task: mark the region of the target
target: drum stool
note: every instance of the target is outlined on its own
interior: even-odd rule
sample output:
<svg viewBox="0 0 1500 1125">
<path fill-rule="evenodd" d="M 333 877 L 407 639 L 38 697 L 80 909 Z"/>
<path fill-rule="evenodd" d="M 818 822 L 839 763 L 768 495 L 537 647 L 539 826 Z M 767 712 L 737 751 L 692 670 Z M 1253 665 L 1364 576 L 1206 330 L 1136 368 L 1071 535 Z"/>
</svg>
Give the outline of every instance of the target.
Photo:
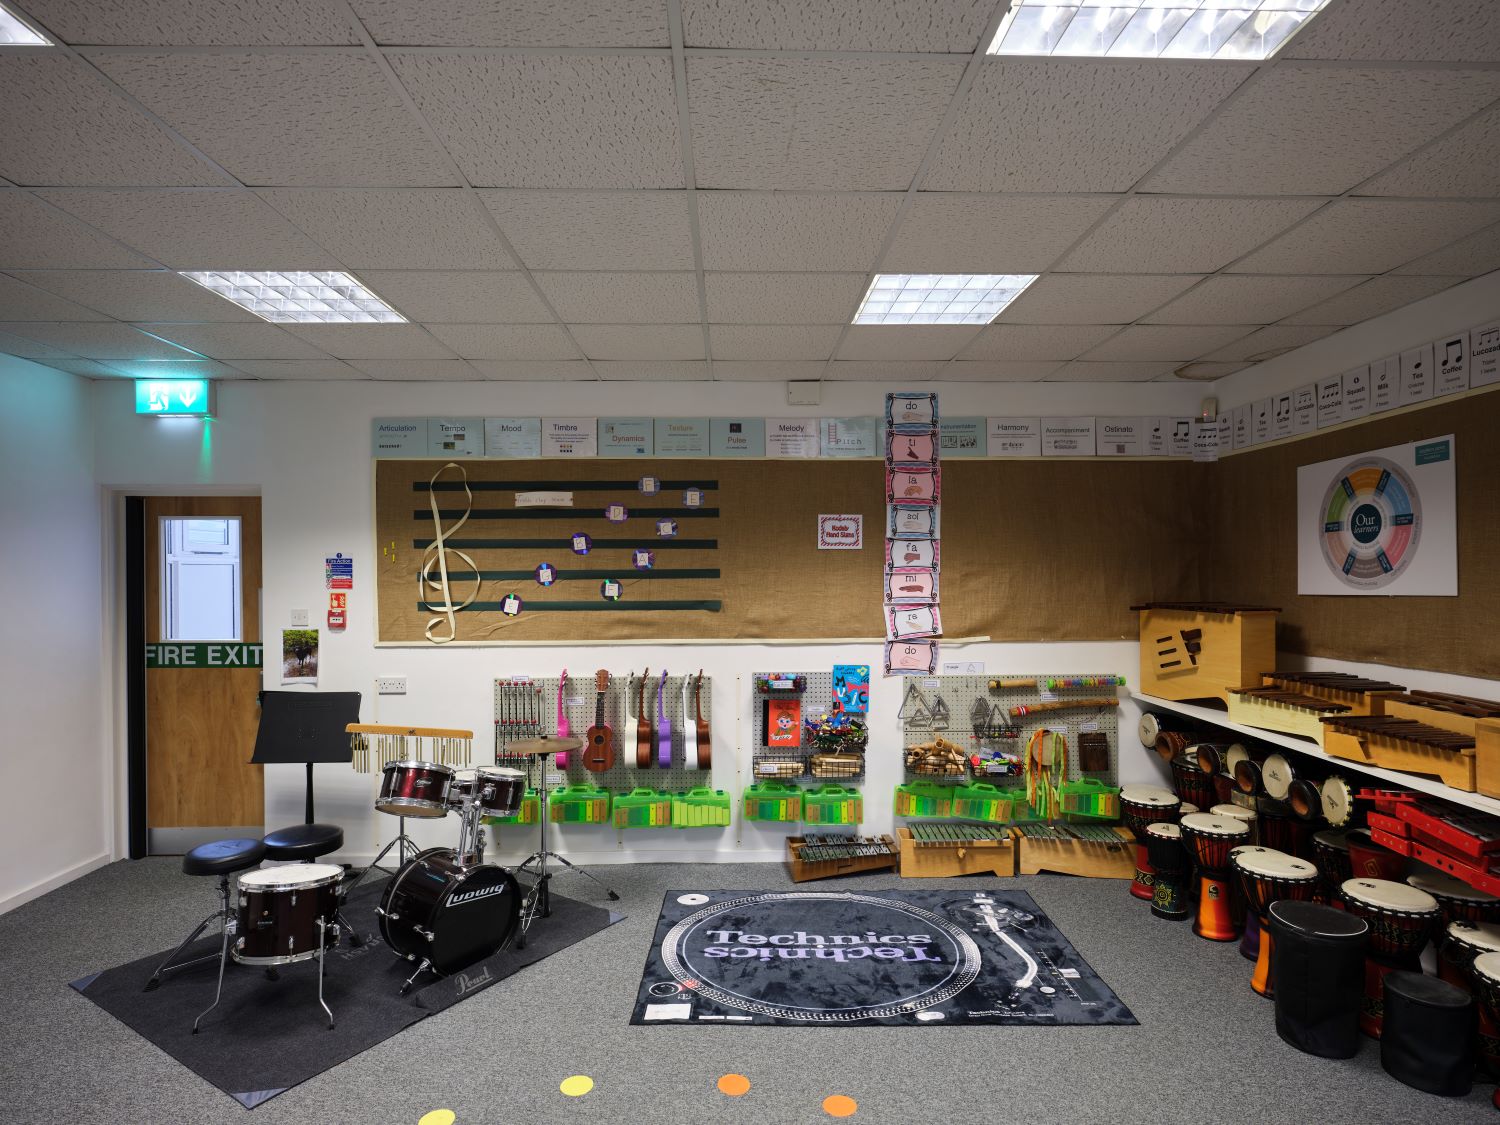
<svg viewBox="0 0 1500 1125">
<path fill-rule="evenodd" d="M 1465 1096 L 1471 1091 L 1475 1070 L 1476 1011 L 1473 998 L 1461 989 L 1437 978 L 1398 969 L 1384 975 L 1384 1016 L 1381 1043 L 1381 1067 L 1405 1084 L 1428 1093 L 1444 1096 Z"/>
<path fill-rule="evenodd" d="M 193 876 L 217 875 L 219 879 L 220 908 L 205 918 L 162 963 L 151 976 L 142 991 L 151 991 L 160 986 L 162 977 L 167 973 L 215 959 L 215 955 L 209 954 L 178 964 L 172 963 L 216 918 L 220 922 L 222 934 L 222 948 L 218 958 L 221 963 L 221 976 L 228 949 L 234 914 L 230 906 L 229 875 L 258 866 L 267 855 L 262 841 L 251 839 L 226 839 L 197 846 L 183 856 L 182 867 L 184 873 Z"/>
<path fill-rule="evenodd" d="M 311 862 L 341 849 L 343 845 L 343 829 L 335 824 L 305 823 L 276 830 L 265 835 L 262 840 L 266 859 L 300 863 Z M 336 919 L 348 936 L 351 946 L 358 948 L 365 944 L 364 939 L 345 917 L 343 910 L 345 895 L 342 887 L 340 893 L 340 905 Z"/>
<path fill-rule="evenodd" d="M 1328 1058 L 1352 1058 L 1360 1048 L 1359 1019 L 1364 984 L 1365 942 L 1370 928 L 1365 920 L 1333 907 L 1299 900 L 1279 900 L 1268 906 L 1267 919 L 1276 950 L 1273 966 L 1276 1031 L 1283 1040 L 1305 1053 Z"/>
</svg>

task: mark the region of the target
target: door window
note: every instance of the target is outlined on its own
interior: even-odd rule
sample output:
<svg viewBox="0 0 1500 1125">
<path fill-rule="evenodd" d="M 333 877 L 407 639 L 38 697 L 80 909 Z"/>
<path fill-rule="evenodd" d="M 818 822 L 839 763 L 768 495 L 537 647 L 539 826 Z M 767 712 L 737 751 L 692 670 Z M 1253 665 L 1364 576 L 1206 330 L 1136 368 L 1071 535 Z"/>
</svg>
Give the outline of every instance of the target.
<svg viewBox="0 0 1500 1125">
<path fill-rule="evenodd" d="M 240 519 L 236 517 L 163 518 L 162 523 L 162 639 L 166 641 L 241 640 L 243 628 L 241 605 Z"/>
</svg>

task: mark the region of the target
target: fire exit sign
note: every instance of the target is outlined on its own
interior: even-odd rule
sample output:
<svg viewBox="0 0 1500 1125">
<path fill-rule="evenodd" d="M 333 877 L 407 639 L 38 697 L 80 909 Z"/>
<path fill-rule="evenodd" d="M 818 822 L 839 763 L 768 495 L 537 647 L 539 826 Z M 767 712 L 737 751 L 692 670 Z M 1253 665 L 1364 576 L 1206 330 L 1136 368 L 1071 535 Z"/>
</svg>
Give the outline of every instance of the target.
<svg viewBox="0 0 1500 1125">
<path fill-rule="evenodd" d="M 135 380 L 135 414 L 142 415 L 190 417 L 213 417 L 215 413 L 215 401 L 214 384 L 208 379 L 178 379 L 174 380 Z"/>
</svg>

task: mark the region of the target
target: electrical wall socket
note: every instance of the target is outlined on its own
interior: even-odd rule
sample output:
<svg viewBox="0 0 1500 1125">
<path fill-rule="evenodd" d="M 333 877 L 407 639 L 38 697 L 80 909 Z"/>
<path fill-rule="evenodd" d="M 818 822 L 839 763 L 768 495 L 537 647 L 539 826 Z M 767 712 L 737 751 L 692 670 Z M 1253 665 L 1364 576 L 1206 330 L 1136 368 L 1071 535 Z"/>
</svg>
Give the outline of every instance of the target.
<svg viewBox="0 0 1500 1125">
<path fill-rule="evenodd" d="M 395 694 L 407 694 L 407 679 L 403 676 L 386 676 L 377 678 L 376 683 L 378 694 L 386 695 Z"/>
<path fill-rule="evenodd" d="M 293 609 L 289 611 L 289 619 L 291 627 L 305 627 L 309 626 L 309 612 L 305 609 Z"/>
</svg>

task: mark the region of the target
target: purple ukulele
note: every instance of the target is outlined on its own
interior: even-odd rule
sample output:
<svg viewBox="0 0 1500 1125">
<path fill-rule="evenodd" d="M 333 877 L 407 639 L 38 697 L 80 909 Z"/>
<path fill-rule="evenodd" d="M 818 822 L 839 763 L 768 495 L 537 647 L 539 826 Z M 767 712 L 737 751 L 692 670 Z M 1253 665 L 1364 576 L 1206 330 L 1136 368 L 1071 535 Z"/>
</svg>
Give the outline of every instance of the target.
<svg viewBox="0 0 1500 1125">
<path fill-rule="evenodd" d="M 672 753 L 672 725 L 664 710 L 664 691 L 669 674 L 664 670 L 658 688 L 657 748 L 658 752 L 658 767 L 670 769 Z"/>
</svg>

